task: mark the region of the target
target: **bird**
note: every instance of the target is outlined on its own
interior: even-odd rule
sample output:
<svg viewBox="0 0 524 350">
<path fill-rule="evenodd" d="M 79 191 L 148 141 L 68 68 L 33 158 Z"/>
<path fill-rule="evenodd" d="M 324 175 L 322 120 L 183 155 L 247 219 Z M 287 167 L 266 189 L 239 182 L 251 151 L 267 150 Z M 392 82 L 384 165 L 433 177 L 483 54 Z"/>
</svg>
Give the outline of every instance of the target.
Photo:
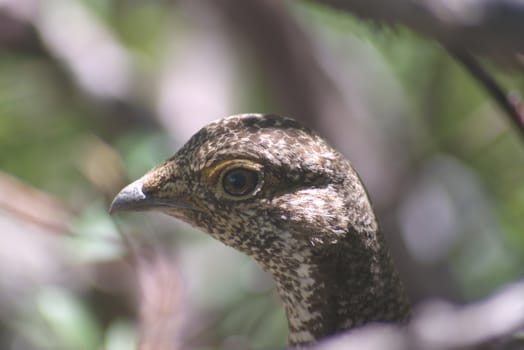
<svg viewBox="0 0 524 350">
<path fill-rule="evenodd" d="M 288 344 L 294 347 L 308 346 L 326 337 L 373 322 L 403 323 L 409 318 L 410 306 L 398 273 L 391 258 L 364 185 L 349 161 L 315 132 L 291 118 L 270 114 L 238 114 L 212 122 L 193 135 L 173 156 L 121 190 L 111 203 L 110 212 L 152 210 L 162 212 L 188 223 L 227 245 L 250 256 L 265 270 L 270 272 L 285 310 L 288 324 Z"/>
</svg>

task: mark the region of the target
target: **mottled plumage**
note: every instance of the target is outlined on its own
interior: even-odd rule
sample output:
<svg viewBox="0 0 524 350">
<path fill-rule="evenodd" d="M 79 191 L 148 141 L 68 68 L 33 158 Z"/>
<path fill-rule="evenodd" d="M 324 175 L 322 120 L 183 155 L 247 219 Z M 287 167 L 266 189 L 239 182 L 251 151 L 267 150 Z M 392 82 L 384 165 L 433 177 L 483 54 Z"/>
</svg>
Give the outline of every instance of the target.
<svg viewBox="0 0 524 350">
<path fill-rule="evenodd" d="M 289 323 L 289 340 L 292 345 L 305 344 L 339 331 L 374 321 L 401 321 L 407 317 L 409 308 L 398 277 L 389 256 L 364 187 L 348 161 L 321 138 L 294 120 L 273 115 L 246 114 L 225 118 L 209 124 L 192 137 L 172 158 L 153 169 L 141 178 L 121 191 L 112 204 L 112 210 L 159 210 L 196 226 L 222 242 L 251 256 L 265 269 L 272 273 L 286 310 Z"/>
</svg>

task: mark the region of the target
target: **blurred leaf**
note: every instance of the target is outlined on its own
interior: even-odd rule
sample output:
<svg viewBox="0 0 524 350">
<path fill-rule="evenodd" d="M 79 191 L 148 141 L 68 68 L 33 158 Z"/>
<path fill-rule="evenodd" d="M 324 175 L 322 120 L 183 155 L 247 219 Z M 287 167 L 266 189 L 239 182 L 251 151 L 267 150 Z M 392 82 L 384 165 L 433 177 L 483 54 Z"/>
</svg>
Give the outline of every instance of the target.
<svg viewBox="0 0 524 350">
<path fill-rule="evenodd" d="M 50 330 L 50 336 L 56 337 L 64 349 L 93 350 L 98 349 L 101 341 L 101 332 L 97 323 L 82 300 L 72 294 L 71 292 L 64 289 L 49 287 L 41 292 L 37 297 L 38 309 L 40 313 L 49 326 Z"/>
<path fill-rule="evenodd" d="M 69 238 L 68 242 L 74 257 L 83 263 L 114 259 L 120 257 L 123 252 L 121 241 L 113 221 L 109 217 L 106 204 L 102 202 L 98 201 L 89 206 L 76 221 L 73 228 L 74 236 Z"/>
<path fill-rule="evenodd" d="M 136 348 L 136 331 L 134 326 L 127 321 L 123 320 L 119 320 L 112 323 L 109 327 L 106 333 L 104 350 L 128 350 Z"/>
<path fill-rule="evenodd" d="M 134 131 L 136 132 L 130 132 L 123 136 L 118 142 L 118 148 L 123 156 L 124 160 L 124 164 L 131 179 L 135 179 L 141 177 L 146 171 L 168 158 L 172 155 L 172 151 L 168 144 L 166 135 L 162 133 L 149 133 Z"/>
</svg>

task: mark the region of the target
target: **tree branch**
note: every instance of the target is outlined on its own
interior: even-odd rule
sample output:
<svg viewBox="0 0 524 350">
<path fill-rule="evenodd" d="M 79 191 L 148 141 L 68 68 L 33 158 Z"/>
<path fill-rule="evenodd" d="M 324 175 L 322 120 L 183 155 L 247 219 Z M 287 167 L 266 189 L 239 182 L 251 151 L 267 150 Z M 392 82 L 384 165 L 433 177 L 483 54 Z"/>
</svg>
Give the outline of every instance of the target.
<svg viewBox="0 0 524 350">
<path fill-rule="evenodd" d="M 420 0 L 416 1 L 404 0 L 391 1 L 379 0 L 317 0 L 317 2 L 326 4 L 349 11 L 361 17 L 384 23 L 397 23 L 402 24 L 418 32 L 438 40 L 456 60 L 461 63 L 476 80 L 481 84 L 508 116 L 524 139 L 524 112 L 519 100 L 507 95 L 492 75 L 483 68 L 474 57 L 473 53 L 483 54 L 497 62 L 513 67 L 519 67 L 524 69 L 524 42 L 521 35 L 524 31 L 524 2 L 512 0 L 482 0 L 470 1 Z"/>
<path fill-rule="evenodd" d="M 470 54 L 461 50 L 455 50 L 451 48 L 447 48 L 448 52 L 459 62 L 460 62 L 467 71 L 485 88 L 488 93 L 496 102 L 503 111 L 505 111 L 510 120 L 519 132 L 520 136 L 524 139 L 524 111 L 520 103 L 520 100 L 514 96 L 506 93 L 493 76 L 489 74 L 475 58 Z"/>
<path fill-rule="evenodd" d="M 524 42 L 521 37 L 524 30 L 524 2 L 512 0 L 480 0 L 472 1 L 416 0 L 399 0 L 395 1 L 379 0 L 316 0 L 316 2 L 325 4 L 351 12 L 364 19 L 368 19 L 382 23 L 401 24 L 410 28 L 416 32 L 424 34 L 437 40 L 446 46 L 459 47 L 469 52 L 482 54 L 504 64 L 524 68 L 524 60 L 522 56 L 524 52 Z"/>
<path fill-rule="evenodd" d="M 3 193 L 0 197 L 0 212 L 5 212 L 26 222 L 37 226 L 47 231 L 61 234 L 69 231 L 69 225 L 74 213 L 57 199 L 49 194 L 24 183 L 12 176 L 4 172 L 0 171 L 0 193 Z"/>
</svg>

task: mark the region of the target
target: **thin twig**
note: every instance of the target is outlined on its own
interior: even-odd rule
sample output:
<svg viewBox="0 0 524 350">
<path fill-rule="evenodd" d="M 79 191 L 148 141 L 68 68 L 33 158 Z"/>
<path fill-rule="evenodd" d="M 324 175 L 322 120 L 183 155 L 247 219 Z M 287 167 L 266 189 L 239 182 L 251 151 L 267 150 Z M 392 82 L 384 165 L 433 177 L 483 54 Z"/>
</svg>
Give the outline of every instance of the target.
<svg viewBox="0 0 524 350">
<path fill-rule="evenodd" d="M 51 194 L 41 190 L 26 183 L 7 173 L 0 171 L 0 192 L 2 195 L 0 198 L 0 213 L 5 212 L 23 222 L 32 224 L 42 228 L 45 232 L 49 232 L 62 234 L 70 232 L 70 225 L 74 212 Z"/>
<path fill-rule="evenodd" d="M 521 105 L 520 100 L 511 94 L 507 94 L 501 86 L 489 72 L 469 53 L 462 50 L 456 50 L 447 46 L 447 51 L 459 62 L 460 62 L 467 71 L 485 88 L 488 93 L 496 102 L 499 106 L 506 114 L 519 132 L 520 136 L 524 139 L 524 110 Z"/>
<path fill-rule="evenodd" d="M 135 276 L 137 285 L 138 320 L 139 326 L 137 350 L 179 349 L 181 341 L 180 331 L 183 321 L 183 305 L 181 289 L 181 279 L 174 261 L 157 246 L 144 244 L 146 242 L 137 242 L 136 238 L 130 236 L 116 219 L 114 222 L 120 235 Z"/>
<path fill-rule="evenodd" d="M 443 0 L 398 0 L 394 1 L 382 0 L 314 0 L 313 2 L 329 5 L 335 9 L 349 12 L 361 18 L 370 20 L 376 23 L 395 25 L 400 24 L 418 33 L 434 39 L 446 46 L 451 46 L 489 58 L 506 67 L 524 68 L 524 63 L 518 55 L 524 53 L 524 42 L 521 37 L 524 29 L 524 2 L 512 0 L 483 0 L 452 2 Z"/>
</svg>

